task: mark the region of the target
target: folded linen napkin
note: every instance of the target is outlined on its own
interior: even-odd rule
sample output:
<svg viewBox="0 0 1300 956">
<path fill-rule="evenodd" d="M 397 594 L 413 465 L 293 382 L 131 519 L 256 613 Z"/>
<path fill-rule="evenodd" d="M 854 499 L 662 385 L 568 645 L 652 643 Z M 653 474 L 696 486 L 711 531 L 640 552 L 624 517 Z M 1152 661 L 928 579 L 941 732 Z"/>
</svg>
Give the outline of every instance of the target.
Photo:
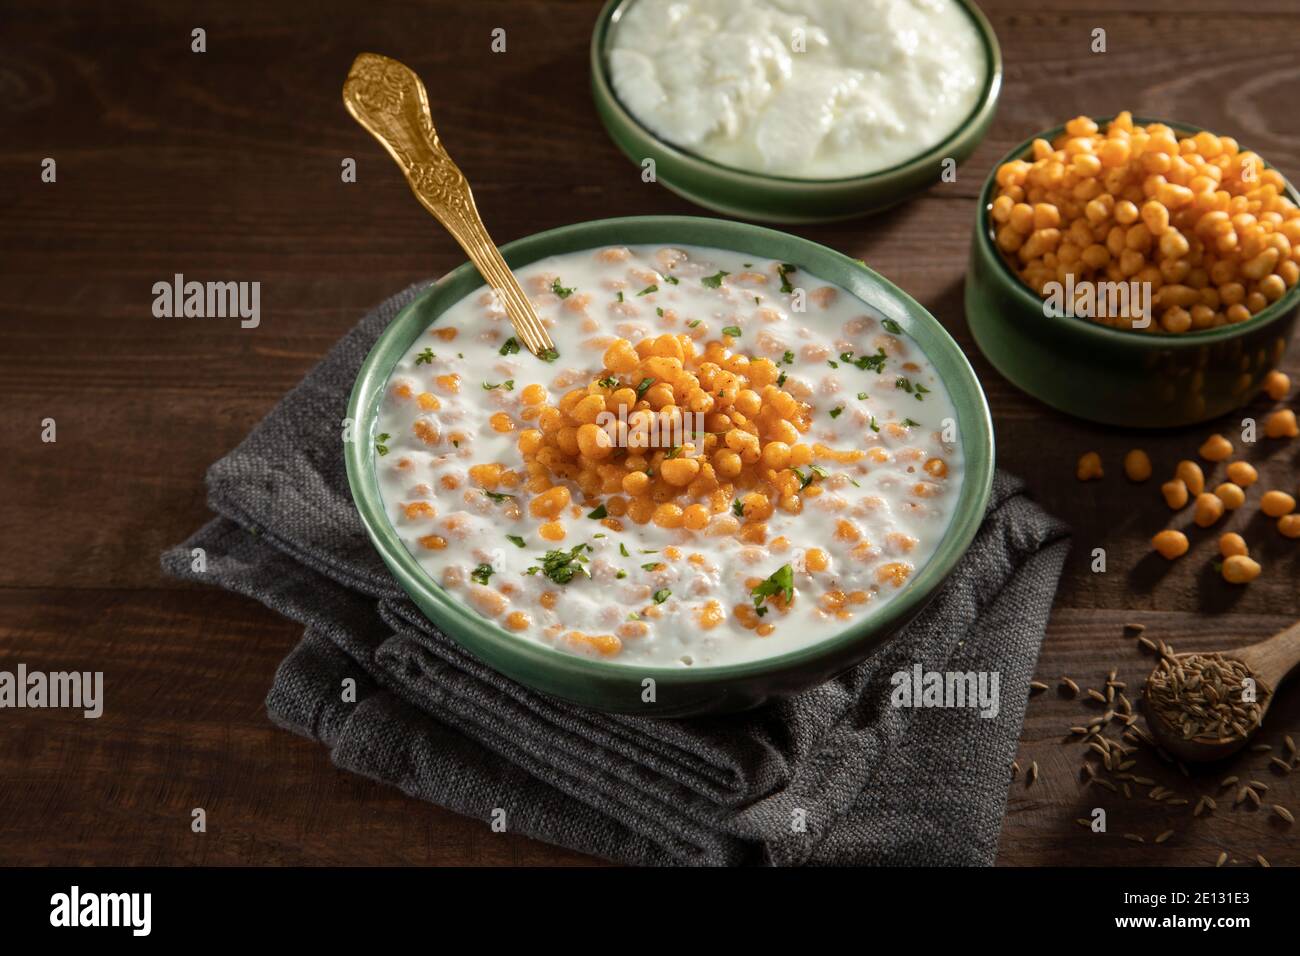
<svg viewBox="0 0 1300 956">
<path fill-rule="evenodd" d="M 343 463 L 340 427 L 352 382 L 367 351 L 388 322 L 425 287 L 418 284 L 369 313 L 234 451 L 210 467 L 209 503 L 219 517 L 162 557 L 164 571 L 249 595 L 304 625 L 304 637 L 280 666 L 266 704 L 274 722 L 329 746 L 336 765 L 400 787 L 407 793 L 488 821 L 502 809 L 508 829 L 615 861 L 642 864 L 990 864 L 994 858 L 1028 687 L 1068 542 L 1066 528 L 1027 499 L 1019 482 L 999 472 L 986 518 L 974 543 L 938 596 L 910 625 L 869 660 L 815 689 L 744 714 L 673 720 L 596 713 L 538 694 L 495 673 L 428 622 L 405 596 L 369 543 L 352 503 Z M 924 671 L 997 672 L 1000 684 L 999 711 L 991 719 L 970 708 L 891 707 L 891 675 L 919 664 Z M 343 682 L 350 677 L 358 688 L 355 703 L 344 699 Z M 193 548 L 205 549 L 205 568 L 194 570 Z"/>
</svg>

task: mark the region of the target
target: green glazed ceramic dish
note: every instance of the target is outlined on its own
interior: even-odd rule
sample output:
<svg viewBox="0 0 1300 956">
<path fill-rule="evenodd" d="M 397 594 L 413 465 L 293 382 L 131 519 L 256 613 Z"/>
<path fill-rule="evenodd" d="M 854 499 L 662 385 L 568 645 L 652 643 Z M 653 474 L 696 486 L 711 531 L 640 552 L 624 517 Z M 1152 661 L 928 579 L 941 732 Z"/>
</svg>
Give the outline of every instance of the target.
<svg viewBox="0 0 1300 956">
<path fill-rule="evenodd" d="M 721 165 L 660 140 L 627 111 L 615 96 L 610 79 L 607 53 L 611 35 L 625 9 L 637 0 L 609 0 L 596 20 L 590 50 L 593 95 L 600 119 L 617 146 L 638 165 L 648 158 L 655 160 L 656 180 L 684 198 L 706 208 L 737 218 L 782 223 L 810 223 L 848 219 L 888 208 L 916 195 L 940 180 L 945 158 L 961 162 L 970 156 L 985 135 L 993 119 L 1002 81 L 1002 61 L 999 43 L 990 24 L 972 0 L 957 0 L 982 37 L 987 63 L 985 83 L 973 112 L 946 140 L 908 162 L 862 176 L 837 179 L 802 179 L 765 175 Z"/>
<path fill-rule="evenodd" d="M 1293 287 L 1280 299 L 1244 323 L 1177 335 L 1113 329 L 1084 318 L 1044 314 L 1043 300 L 1017 277 L 998 251 L 988 217 L 998 168 L 1004 163 L 1029 154 L 1034 138 L 1054 139 L 1064 128 L 1058 127 L 1023 142 L 995 165 L 980 195 L 965 290 L 965 310 L 974 339 L 991 364 L 1013 384 L 1053 408 L 1090 421 L 1137 428 L 1164 428 L 1188 425 L 1216 418 L 1249 403 L 1284 355 L 1300 309 L 1300 286 Z M 1195 134 L 1200 127 L 1160 120 L 1181 133 Z M 1300 194 L 1288 183 L 1287 196 L 1300 205 Z M 1096 120 L 1104 127 L 1110 118 Z M 1143 124 L 1157 121 L 1137 118 Z"/>
<path fill-rule="evenodd" d="M 733 222 L 691 217 L 638 217 L 579 223 L 531 236 L 501 247 L 506 261 L 515 270 L 546 256 L 622 244 L 658 243 L 689 244 L 726 249 L 791 263 L 850 292 L 882 317 L 894 319 L 929 357 L 952 395 L 966 464 L 964 480 L 948 530 L 935 553 L 894 599 L 849 625 L 843 632 L 794 652 L 759 661 L 708 668 L 641 667 L 574 656 L 507 632 L 458 601 L 427 575 L 403 545 L 386 516 L 378 488 L 374 436 L 379 407 L 391 370 L 409 347 L 453 304 L 484 284 L 469 262 L 450 272 L 400 313 L 380 337 L 360 369 L 347 411 L 356 428 L 356 440 L 345 444 L 346 465 L 353 497 L 370 539 L 397 580 L 431 622 L 502 674 L 539 691 L 599 710 L 666 716 L 740 710 L 810 687 L 861 661 L 916 614 L 943 583 L 973 539 L 987 506 L 994 467 L 993 429 L 985 397 L 965 356 L 937 321 L 918 303 L 864 265 L 825 247 L 781 232 Z M 647 677 L 655 682 L 655 701 L 642 700 Z"/>
</svg>

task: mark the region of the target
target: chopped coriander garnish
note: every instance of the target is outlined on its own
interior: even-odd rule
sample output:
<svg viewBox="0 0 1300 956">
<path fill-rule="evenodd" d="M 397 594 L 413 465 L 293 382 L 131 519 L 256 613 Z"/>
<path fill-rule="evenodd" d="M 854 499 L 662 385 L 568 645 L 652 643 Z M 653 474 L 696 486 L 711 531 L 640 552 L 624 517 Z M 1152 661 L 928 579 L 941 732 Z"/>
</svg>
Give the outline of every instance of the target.
<svg viewBox="0 0 1300 956">
<path fill-rule="evenodd" d="M 842 413 L 844 409 L 842 405 L 830 410 L 829 414 L 832 419 L 838 418 Z"/>
<path fill-rule="evenodd" d="M 687 326 L 691 328 L 696 328 L 701 324 L 701 320 L 696 319 L 686 322 Z"/>
<path fill-rule="evenodd" d="M 642 569 L 648 571 L 655 571 L 661 567 L 660 562 L 652 562 L 641 565 Z"/>
<path fill-rule="evenodd" d="M 806 475 L 798 468 L 793 468 L 792 470 L 800 480 L 800 490 L 806 488 L 816 478 L 824 479 L 829 476 L 829 472 L 823 467 L 819 465 L 814 464 L 810 466 L 810 472 Z"/>
<path fill-rule="evenodd" d="M 796 271 L 796 267 L 788 264 L 779 264 L 777 270 L 781 280 L 780 292 L 785 293 L 792 293 L 794 288 L 788 279 L 788 273 Z"/>
<path fill-rule="evenodd" d="M 762 607 L 767 598 L 782 595 L 786 606 L 792 602 L 794 595 L 794 582 L 792 565 L 786 563 L 766 579 L 754 587 L 751 592 L 756 608 Z"/>
<path fill-rule="evenodd" d="M 742 337 L 742 330 L 737 326 L 727 326 L 722 328 L 722 334 L 729 336 L 733 338 L 738 338 Z"/>
<path fill-rule="evenodd" d="M 506 340 L 499 350 L 499 354 L 504 356 L 520 352 L 520 345 L 517 339 L 512 336 Z"/>
<path fill-rule="evenodd" d="M 558 277 L 552 282 L 551 291 L 561 299 L 566 298 L 574 292 L 575 288 L 567 288 L 562 286 Z"/>
<path fill-rule="evenodd" d="M 663 280 L 670 284 L 675 285 L 679 284 L 679 280 L 675 276 L 669 275 L 665 275 Z"/>
<path fill-rule="evenodd" d="M 548 362 L 553 362 L 559 358 L 559 352 L 554 348 L 547 348 L 538 353 L 537 357 L 543 361 Z"/>
<path fill-rule="evenodd" d="M 630 556 L 625 544 L 621 542 L 619 543 L 620 554 L 625 557 Z"/>
<path fill-rule="evenodd" d="M 870 370 L 879 374 L 883 372 L 887 356 L 883 349 L 878 349 L 875 355 L 854 357 L 854 353 L 850 351 L 840 353 L 840 360 L 861 370 Z"/>
<path fill-rule="evenodd" d="M 783 386 L 787 378 L 787 375 L 785 371 L 782 371 L 778 376 L 777 383 L 778 387 Z"/>
<path fill-rule="evenodd" d="M 632 621 L 637 621 L 641 619 L 640 613 L 633 611 L 627 615 L 627 620 Z"/>
<path fill-rule="evenodd" d="M 480 563 L 471 573 L 472 580 L 482 585 L 487 585 L 494 572 L 492 565 L 488 563 Z"/>
<path fill-rule="evenodd" d="M 784 365 L 792 364 L 795 360 L 795 353 L 791 350 L 786 350 L 778 364 L 786 364 Z"/>
<path fill-rule="evenodd" d="M 425 364 L 430 364 L 435 360 L 436 356 L 431 349 L 426 347 L 425 349 L 416 356 L 414 364 L 418 365 Z"/>
<path fill-rule="evenodd" d="M 739 499 L 733 499 L 732 510 L 734 516 L 744 518 L 744 509 L 743 505 Z"/>
<path fill-rule="evenodd" d="M 914 391 L 911 381 L 906 376 L 900 376 L 895 381 L 895 386 L 900 389 L 910 394 Z"/>
<path fill-rule="evenodd" d="M 642 398 L 647 390 L 653 385 L 655 381 L 653 378 L 648 377 L 641 380 L 641 381 L 636 387 L 636 393 L 638 399 Z"/>
<path fill-rule="evenodd" d="M 638 298 L 658 291 L 658 287 L 657 284 L 651 284 L 636 294 Z"/>
<path fill-rule="evenodd" d="M 901 326 L 893 319 L 886 318 L 882 320 L 882 327 L 888 332 L 895 335 L 902 334 Z"/>
<path fill-rule="evenodd" d="M 617 302 L 622 303 L 624 302 L 624 294 L 621 290 L 617 292 Z"/>
<path fill-rule="evenodd" d="M 593 539 L 602 539 L 606 537 L 606 534 L 602 533 L 593 534 Z"/>
<path fill-rule="evenodd" d="M 508 494 L 485 490 L 482 492 L 492 500 L 498 502 L 515 498 L 513 494 Z"/>
<path fill-rule="evenodd" d="M 602 503 L 586 515 L 590 519 L 598 520 L 606 518 L 608 515 L 607 507 Z"/>
<path fill-rule="evenodd" d="M 715 275 L 701 278 L 702 284 L 706 287 L 715 289 L 720 288 L 724 276 L 731 274 L 724 270 L 720 270 Z"/>
<path fill-rule="evenodd" d="M 930 391 L 927 387 L 920 383 L 915 384 L 915 394 L 914 396 L 918 401 L 923 400 L 923 395 L 929 393 Z"/>
<path fill-rule="evenodd" d="M 869 428 L 874 432 L 879 432 L 880 428 L 874 415 L 870 419 Z"/>
<path fill-rule="evenodd" d="M 618 387 L 620 383 L 616 377 L 611 375 L 598 380 L 597 384 L 605 388 L 614 389 Z"/>
<path fill-rule="evenodd" d="M 569 550 L 550 550 L 541 559 L 543 564 L 539 567 L 535 565 L 526 570 L 528 574 L 542 573 L 556 584 L 567 584 L 579 573 L 590 578 L 590 572 L 585 566 L 587 559 L 584 552 L 592 549 L 584 543 L 575 546 Z"/>
<path fill-rule="evenodd" d="M 506 380 L 505 382 L 493 384 L 485 382 L 481 384 L 484 390 L 494 390 L 503 388 L 507 391 L 512 391 L 514 387 L 514 380 Z"/>
<path fill-rule="evenodd" d="M 391 437 L 388 433 L 380 433 L 375 438 L 375 448 L 377 453 L 381 456 L 388 454 L 389 450 L 386 444 Z"/>
<path fill-rule="evenodd" d="M 664 588 L 657 591 L 653 594 L 653 599 L 656 604 L 663 604 L 671 595 L 671 589 Z"/>
<path fill-rule="evenodd" d="M 743 265 L 743 267 L 747 269 L 752 267 L 753 263 L 751 262 L 745 262 L 741 264 Z"/>
<path fill-rule="evenodd" d="M 858 400 L 867 400 L 868 396 L 867 392 L 859 392 L 856 396 Z"/>
<path fill-rule="evenodd" d="M 656 307 L 656 313 L 658 317 L 663 317 L 664 311 L 662 307 Z"/>
<path fill-rule="evenodd" d="M 627 571 L 619 569 L 615 575 L 616 579 L 624 579 L 628 576 Z"/>
<path fill-rule="evenodd" d="M 761 297 L 755 294 L 754 299 L 756 305 L 761 304 Z"/>
<path fill-rule="evenodd" d="M 828 360 L 828 365 L 833 369 L 838 369 L 839 366 L 838 363 L 832 360 Z"/>
<path fill-rule="evenodd" d="M 522 549 L 526 547 L 526 543 L 522 537 L 517 535 L 506 535 L 507 540 L 514 544 L 518 547 Z"/>
<path fill-rule="evenodd" d="M 909 418 L 904 418 L 901 424 L 906 427 L 912 427 L 919 426 L 920 423 L 908 417 Z"/>
<path fill-rule="evenodd" d="M 654 554 L 659 553 L 659 549 L 638 549 L 638 553 L 645 554 Z"/>
<path fill-rule="evenodd" d="M 676 458 L 683 451 L 683 447 L 679 445 L 672 447 L 666 455 L 664 460 L 670 460 Z"/>
</svg>

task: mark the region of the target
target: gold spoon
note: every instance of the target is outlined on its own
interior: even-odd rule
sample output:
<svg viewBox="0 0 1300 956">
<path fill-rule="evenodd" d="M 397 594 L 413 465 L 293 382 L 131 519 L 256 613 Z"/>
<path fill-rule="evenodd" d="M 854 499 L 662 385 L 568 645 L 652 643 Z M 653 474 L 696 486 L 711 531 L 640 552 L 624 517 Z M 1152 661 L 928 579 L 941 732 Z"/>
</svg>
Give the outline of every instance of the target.
<svg viewBox="0 0 1300 956">
<path fill-rule="evenodd" d="M 1260 709 L 1259 720 L 1246 736 L 1226 738 L 1196 737 L 1185 739 L 1155 714 L 1150 704 L 1150 678 L 1144 687 L 1147 708 L 1148 725 L 1158 742 L 1168 753 L 1183 761 L 1208 762 L 1226 758 L 1244 747 L 1258 730 L 1275 696 L 1274 690 L 1300 662 L 1300 621 L 1265 640 L 1233 651 L 1220 652 L 1222 657 L 1239 661 L 1247 667 L 1257 684 L 1257 698 Z M 1175 658 L 1188 658 L 1191 654 L 1177 654 Z"/>
<path fill-rule="evenodd" d="M 344 105 L 352 116 L 383 145 L 402 170 L 418 201 L 452 234 L 502 303 L 521 341 L 535 356 L 555 358 L 554 344 L 527 297 L 487 233 L 466 180 L 441 143 L 432 123 L 426 90 L 418 76 L 402 63 L 377 54 L 363 52 L 355 59 L 343 88 Z"/>
</svg>

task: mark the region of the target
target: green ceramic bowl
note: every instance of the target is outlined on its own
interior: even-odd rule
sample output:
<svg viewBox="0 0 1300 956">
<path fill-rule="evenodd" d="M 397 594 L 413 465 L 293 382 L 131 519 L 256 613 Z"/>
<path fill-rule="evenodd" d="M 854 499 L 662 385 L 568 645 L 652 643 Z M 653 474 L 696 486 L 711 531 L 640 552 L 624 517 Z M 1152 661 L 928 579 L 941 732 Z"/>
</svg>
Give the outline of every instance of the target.
<svg viewBox="0 0 1300 956">
<path fill-rule="evenodd" d="M 1284 355 L 1300 309 L 1300 285 L 1244 323 L 1177 335 L 1113 329 L 1084 318 L 1044 314 L 1043 300 L 1014 274 L 996 247 L 988 216 L 996 184 L 996 170 L 1004 163 L 1029 154 L 1034 138 L 1052 139 L 1064 129 L 1060 126 L 1023 142 L 995 165 L 980 195 L 965 289 L 965 310 L 974 339 L 991 364 L 1013 384 L 1051 407 L 1093 422 L 1140 428 L 1164 428 L 1188 425 L 1219 417 L 1248 403 Z M 1195 134 L 1200 127 L 1160 120 L 1181 133 Z M 1288 183 L 1287 195 L 1300 205 L 1300 194 Z"/>
<path fill-rule="evenodd" d="M 800 650 L 761 661 L 707 668 L 642 667 L 576 657 L 512 634 L 463 605 L 429 577 L 403 545 L 387 518 L 378 489 L 373 438 L 380 404 L 390 373 L 401 356 L 449 307 L 484 283 L 468 262 L 454 270 L 399 313 L 379 339 L 360 369 L 347 412 L 358 428 L 358 439 L 344 446 L 352 494 L 371 540 L 402 587 L 433 623 L 499 672 L 539 691 L 596 709 L 667 717 L 742 709 L 819 684 L 866 657 L 926 604 L 967 549 L 984 515 L 995 465 L 992 425 L 985 397 L 963 353 L 935 319 L 913 299 L 865 266 L 826 247 L 779 232 L 734 222 L 690 217 L 638 217 L 587 222 L 563 227 L 512 242 L 501 249 L 508 264 L 516 269 L 547 256 L 618 244 L 666 243 L 715 247 L 786 262 L 848 290 L 882 316 L 895 319 L 933 362 L 953 396 L 966 460 L 965 474 L 952 521 L 936 552 L 894 599 L 854 622 L 841 633 Z M 641 700 L 647 677 L 656 682 L 654 703 Z"/>
<path fill-rule="evenodd" d="M 972 0 L 957 0 L 981 35 L 988 65 L 985 83 L 973 112 L 945 141 L 907 162 L 867 175 L 838 179 L 802 179 L 765 175 L 722 165 L 660 140 L 628 112 L 614 94 L 609 73 L 607 52 L 611 35 L 625 9 L 637 0 L 609 0 L 596 20 L 590 50 L 593 95 L 599 116 L 615 144 L 639 166 L 646 158 L 654 159 L 657 180 L 679 195 L 703 207 L 737 218 L 784 223 L 810 223 L 848 219 L 891 207 L 930 187 L 941 178 L 943 160 L 950 158 L 959 163 L 968 158 L 985 135 L 993 118 L 1002 82 L 1002 61 L 999 43 L 990 24 Z"/>
</svg>

